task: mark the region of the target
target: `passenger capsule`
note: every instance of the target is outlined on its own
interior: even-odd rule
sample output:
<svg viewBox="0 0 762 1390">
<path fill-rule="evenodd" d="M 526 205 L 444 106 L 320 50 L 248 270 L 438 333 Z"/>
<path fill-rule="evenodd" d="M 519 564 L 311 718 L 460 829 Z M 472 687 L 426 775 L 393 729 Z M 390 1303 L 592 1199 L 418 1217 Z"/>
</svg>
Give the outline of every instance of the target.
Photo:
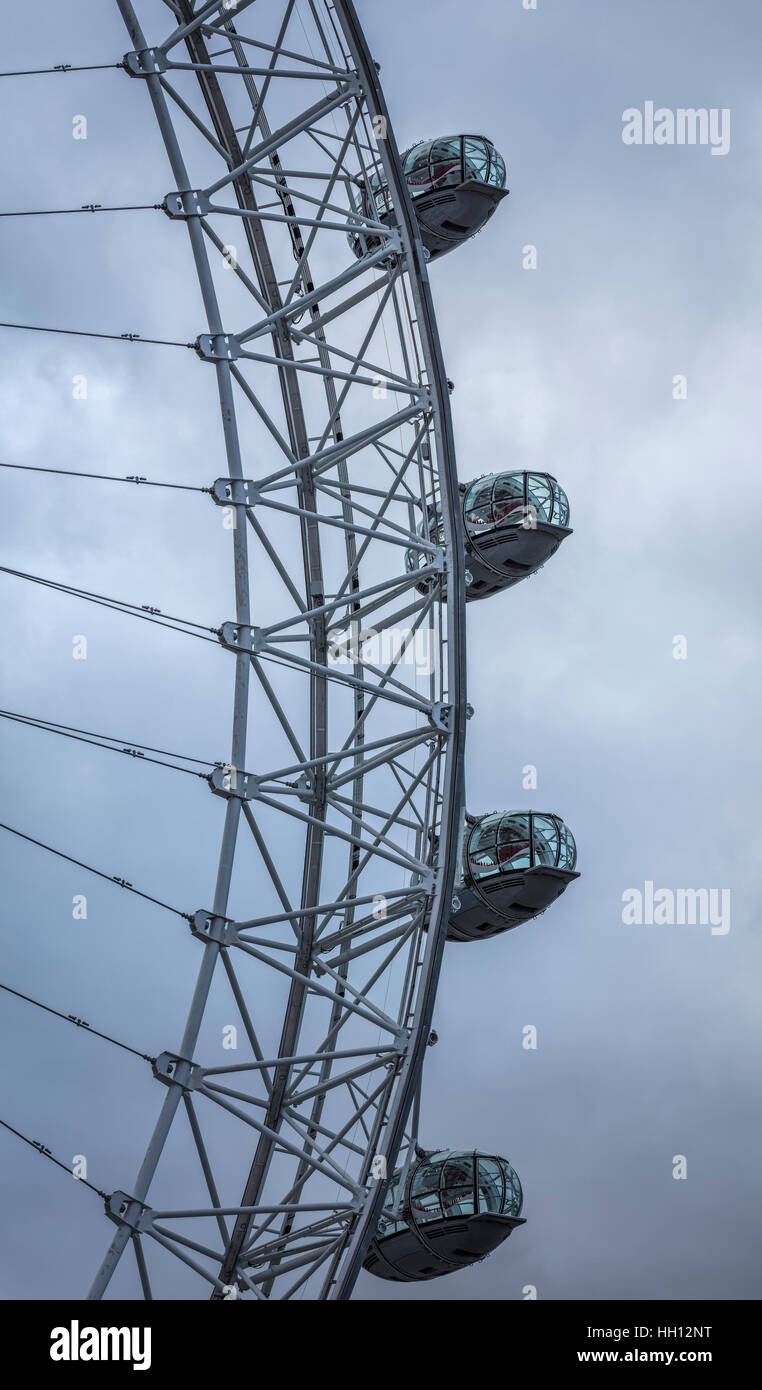
<svg viewBox="0 0 762 1390">
<path fill-rule="evenodd" d="M 563 540 L 570 534 L 568 497 L 551 474 L 523 471 L 488 475 L 468 485 L 463 493 L 463 511 L 467 558 L 466 599 L 474 600 L 511 586 L 537 571 L 555 552 Z"/>
<path fill-rule="evenodd" d="M 513 811 L 466 818 L 461 879 L 456 882 L 447 935 L 448 940 L 469 941 L 493 936 L 512 928 L 544 912 L 579 875 L 575 870 L 577 855 L 574 838 L 565 823 L 556 814 L 522 811 Z"/>
<path fill-rule="evenodd" d="M 570 533 L 568 498 L 554 477 L 546 472 L 512 471 L 487 475 L 461 487 L 463 531 L 466 556 L 466 599 L 471 602 L 512 586 L 541 568 Z M 428 518 L 428 527 L 419 526 L 419 534 L 437 544 L 444 544 L 444 535 L 440 512 L 432 510 Z M 427 564 L 429 557 L 424 552 L 409 550 L 407 554 L 408 570 Z"/>
<path fill-rule="evenodd" d="M 509 190 L 505 188 L 506 170 L 503 158 L 486 137 L 473 135 L 454 135 L 418 143 L 402 155 L 403 172 L 412 198 L 424 247 L 432 260 L 467 241 L 483 228 Z M 389 188 L 383 175 L 375 172 L 369 179 L 356 204 L 357 211 L 386 224 L 394 222 L 394 210 Z M 380 239 L 365 231 L 352 231 L 348 236 L 358 258 L 380 245 Z"/>
<path fill-rule="evenodd" d="M 420 1155 L 405 1177 L 398 1171 L 392 1177 L 375 1237 L 363 1265 L 374 1274 L 392 1281 L 425 1281 L 468 1266 L 485 1258 L 521 1224 L 522 1191 L 518 1176 L 506 1159 L 472 1151 L 438 1151 Z"/>
</svg>

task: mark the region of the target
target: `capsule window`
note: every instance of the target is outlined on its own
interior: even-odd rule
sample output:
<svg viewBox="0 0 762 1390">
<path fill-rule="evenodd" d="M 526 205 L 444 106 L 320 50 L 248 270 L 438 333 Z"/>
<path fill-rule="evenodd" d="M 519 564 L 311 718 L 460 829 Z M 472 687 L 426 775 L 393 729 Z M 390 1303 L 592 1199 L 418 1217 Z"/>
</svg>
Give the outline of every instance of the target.
<svg viewBox="0 0 762 1390">
<path fill-rule="evenodd" d="M 444 1166 L 443 1186 L 447 1188 L 453 1187 L 458 1188 L 464 1186 L 473 1186 L 473 1160 L 472 1156 L 462 1158 L 452 1159 Z"/>
<path fill-rule="evenodd" d="M 468 842 L 468 868 L 475 879 L 481 878 L 497 871 L 498 866 L 497 851 L 497 829 L 500 816 L 487 817 L 474 828 Z"/>
<path fill-rule="evenodd" d="M 536 814 L 533 817 L 533 847 L 535 864 L 554 867 L 558 864 L 560 847 L 559 832 L 559 823 L 553 817 Z"/>
<path fill-rule="evenodd" d="M 492 491 L 493 493 L 492 479 L 485 479 L 474 483 L 468 492 L 465 502 L 465 511 L 466 521 L 474 528 L 482 528 L 493 524 Z"/>
<path fill-rule="evenodd" d="M 510 521 L 521 522 L 524 516 L 525 498 L 524 475 L 520 474 L 502 474 L 495 479 L 493 493 L 493 523 L 498 524 Z"/>
<path fill-rule="evenodd" d="M 506 168 L 502 157 L 491 143 L 484 137 L 464 136 L 464 170 L 465 176 L 496 187 L 504 188 L 506 179 Z"/>
<path fill-rule="evenodd" d="M 516 814 L 501 818 L 499 830 L 498 851 L 499 867 L 504 871 L 527 868 L 531 866 L 531 844 L 528 815 Z"/>
<path fill-rule="evenodd" d="M 415 1238 L 417 1230 L 433 1223 L 446 1222 L 449 1238 L 470 1233 L 472 1219 L 483 1213 L 519 1217 L 522 1204 L 521 1185 L 509 1162 L 501 1158 L 472 1151 L 453 1150 L 430 1153 L 414 1168 L 409 1180 L 409 1223 L 381 1217 L 376 1238 L 385 1244 L 388 1238 L 406 1230 Z M 418 1254 L 411 1250 L 410 1242 L 400 1253 L 396 1264 L 393 1244 L 388 1255 L 394 1267 L 403 1278 L 410 1271 L 413 1278 L 448 1271 L 440 1265 L 420 1265 L 417 1260 L 424 1252 L 426 1236 L 422 1230 L 417 1233 Z M 477 1251 L 465 1245 L 455 1248 L 451 1240 L 448 1259 L 454 1254 L 467 1264 L 479 1258 Z M 394 1277 L 375 1267 L 375 1255 L 371 1253 L 364 1264 L 385 1277 Z M 392 1188 L 402 1181 L 402 1173 L 396 1172 L 392 1180 Z"/>
<path fill-rule="evenodd" d="M 534 509 L 538 521 L 545 522 L 551 522 L 553 511 L 553 495 L 551 481 L 547 476 L 533 473 L 527 473 L 527 505 Z"/>
<path fill-rule="evenodd" d="M 569 506 L 568 499 L 564 491 L 554 479 L 552 480 L 553 490 L 553 495 L 554 511 L 552 519 L 554 523 L 560 526 L 567 527 L 569 520 Z"/>
<path fill-rule="evenodd" d="M 433 1163 L 421 1165 L 415 1173 L 411 1187 L 411 1197 L 438 1191 L 440 1183 L 441 1171 L 441 1165 Z"/>
<path fill-rule="evenodd" d="M 445 1188 L 441 1195 L 442 1204 L 445 1217 L 456 1217 L 464 1215 L 473 1215 L 475 1211 L 473 1186 L 471 1182 L 469 1185 L 459 1188 Z"/>
<path fill-rule="evenodd" d="M 481 182 L 489 182 L 490 168 L 490 157 L 489 150 L 484 141 L 474 137 L 464 137 L 464 169 L 466 178 L 475 179 Z"/>
<path fill-rule="evenodd" d="M 492 475 L 478 480 L 471 485 L 466 494 L 464 508 L 466 523 L 472 534 L 496 525 L 522 525 L 529 509 L 535 521 L 567 527 L 569 516 L 568 499 L 556 480 L 549 475 L 517 471 Z"/>
<path fill-rule="evenodd" d="M 505 1180 L 505 1193 L 503 1201 L 503 1210 L 507 1215 L 518 1216 L 522 1208 L 523 1196 L 520 1182 L 517 1174 L 505 1159 L 499 1160 Z"/>
<path fill-rule="evenodd" d="M 428 1193 L 410 1197 L 410 1208 L 415 1222 L 420 1224 L 441 1219 L 443 1214 L 440 1202 L 440 1195 L 439 1191 Z"/>
<path fill-rule="evenodd" d="M 429 172 L 428 149 L 417 152 L 413 151 L 405 160 L 404 169 L 405 178 L 412 193 L 423 191 L 429 180 Z"/>
<path fill-rule="evenodd" d="M 413 198 L 442 188 L 458 186 L 468 179 L 502 189 L 506 181 L 506 170 L 503 158 L 486 137 L 468 135 L 444 137 L 412 147 L 403 157 L 403 171 Z"/>
<path fill-rule="evenodd" d="M 430 185 L 432 189 L 450 186 L 456 186 L 463 181 L 461 137 L 451 137 L 433 142 L 430 148 L 429 160 L 430 176 Z"/>
<path fill-rule="evenodd" d="M 479 1211 L 498 1212 L 502 1211 L 504 1182 L 501 1167 L 496 1159 L 479 1157 L 477 1183 Z"/>
<path fill-rule="evenodd" d="M 573 835 L 564 822 L 559 822 L 560 840 L 559 867 L 571 870 L 575 867 L 577 856 L 576 844 Z"/>
<path fill-rule="evenodd" d="M 484 817 L 473 826 L 466 847 L 466 868 L 474 881 L 493 875 L 540 866 L 574 870 L 577 854 L 574 838 L 565 823 L 556 815 L 543 813 L 514 812 L 505 814 L 495 813 Z"/>
</svg>

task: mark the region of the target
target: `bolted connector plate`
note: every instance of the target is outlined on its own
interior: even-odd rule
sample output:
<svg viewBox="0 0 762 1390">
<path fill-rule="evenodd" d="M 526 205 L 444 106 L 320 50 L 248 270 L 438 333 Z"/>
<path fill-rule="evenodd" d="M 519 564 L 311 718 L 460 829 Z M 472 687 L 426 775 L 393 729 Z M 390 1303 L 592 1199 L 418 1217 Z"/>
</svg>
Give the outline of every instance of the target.
<svg viewBox="0 0 762 1390">
<path fill-rule="evenodd" d="M 186 1089 L 194 1089 L 201 1079 L 201 1072 L 198 1066 L 175 1054 L 165 1051 L 160 1054 L 152 1065 L 153 1076 L 167 1086 L 179 1085 Z"/>
<path fill-rule="evenodd" d="M 247 625 L 241 626 L 231 621 L 223 623 L 220 629 L 220 641 L 222 645 L 231 650 L 249 652 L 255 655 L 263 651 L 267 645 L 266 639 L 261 629 Z"/>
<path fill-rule="evenodd" d="M 196 340 L 194 345 L 197 353 L 202 360 L 211 362 L 235 360 L 242 354 L 242 348 L 235 334 L 228 335 L 224 334 L 201 334 Z"/>
<path fill-rule="evenodd" d="M 211 209 L 211 203 L 204 191 L 190 190 L 189 191 L 168 193 L 162 203 L 162 208 L 171 219 L 186 219 L 192 216 L 206 215 Z"/>
<path fill-rule="evenodd" d="M 259 501 L 260 494 L 254 482 L 246 479 L 220 478 L 215 481 L 212 487 L 213 500 L 220 506 L 240 505 L 253 506 Z"/>
<path fill-rule="evenodd" d="M 168 69 L 169 63 L 165 53 L 161 48 L 143 50 L 139 52 L 134 51 L 124 55 L 124 66 L 129 75 L 133 77 L 146 77 L 153 74 L 163 73 Z"/>
<path fill-rule="evenodd" d="M 215 794 L 226 797 L 238 797 L 243 800 L 256 799 L 259 793 L 259 783 L 257 777 L 230 765 L 213 769 L 209 779 L 210 787 Z"/>
<path fill-rule="evenodd" d="M 445 569 L 445 553 L 443 547 L 437 547 L 433 553 L 427 558 L 427 563 L 431 565 L 437 573 L 443 574 Z"/>
<path fill-rule="evenodd" d="M 415 882 L 413 886 L 428 895 L 432 893 L 434 889 L 435 876 L 433 868 L 429 867 L 424 872 L 416 874 Z"/>
<path fill-rule="evenodd" d="M 126 1225 L 136 1232 L 146 1229 L 151 1223 L 151 1210 L 143 1203 L 121 1190 L 117 1190 L 107 1197 L 105 1204 L 106 1214 L 118 1226 Z"/>
<path fill-rule="evenodd" d="M 193 935 L 198 939 L 204 941 L 215 941 L 221 945 L 228 945 L 237 939 L 237 929 L 235 924 L 204 909 L 196 911 L 191 920 L 190 929 Z"/>
<path fill-rule="evenodd" d="M 436 702 L 431 707 L 429 718 L 434 727 L 443 731 L 449 731 L 452 706 L 441 702 Z"/>
</svg>

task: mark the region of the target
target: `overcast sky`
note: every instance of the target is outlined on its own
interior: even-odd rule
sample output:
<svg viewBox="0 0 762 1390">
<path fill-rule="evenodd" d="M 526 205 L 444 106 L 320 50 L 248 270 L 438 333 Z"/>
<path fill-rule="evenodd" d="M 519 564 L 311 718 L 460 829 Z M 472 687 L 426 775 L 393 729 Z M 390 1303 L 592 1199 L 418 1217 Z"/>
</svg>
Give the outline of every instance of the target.
<svg viewBox="0 0 762 1390">
<path fill-rule="evenodd" d="M 480 238 L 430 268 L 454 409 L 460 478 L 509 467 L 552 471 L 569 494 L 573 535 L 537 577 L 469 611 L 468 809 L 533 806 L 562 814 L 577 839 L 581 877 L 541 920 L 484 943 L 448 946 L 434 1019 L 440 1042 L 427 1053 L 421 1139 L 431 1147 L 480 1148 L 509 1157 L 524 1184 L 526 1224 L 482 1266 L 421 1286 L 394 1286 L 362 1274 L 356 1298 L 521 1300 L 530 1285 L 541 1299 L 756 1298 L 760 1296 L 759 719 L 760 172 L 762 19 L 756 0 L 539 0 L 534 12 L 517 0 L 358 1 L 400 144 L 458 130 L 488 134 L 505 156 L 511 193 Z M 224 472 L 211 373 L 167 368 L 166 350 L 0 331 L 0 455 L 5 461 L 179 478 L 204 485 Z M 210 648 L 0 576 L 5 617 L 2 707 L 217 758 L 229 700 L 228 665 Z M 179 1037 L 198 961 L 180 925 L 73 869 L 1 833 L 3 981 L 155 1052 Z M 1 818 L 184 906 L 207 902 L 216 862 L 220 808 L 202 790 L 167 788 L 167 774 L 14 725 L 2 725 Z M 207 505 L 192 494 L 159 495 L 10 474 L 0 477 L 3 564 L 218 622 L 228 555 L 209 542 Z M 198 302 L 179 296 L 173 227 L 126 216 L 1 222 L 4 320 L 187 337 L 198 332 Z M 141 84 L 102 72 L 1 82 L 6 209 L 161 199 L 171 183 Z M 96 1186 L 128 1188 L 155 1118 L 158 1090 L 139 1063 L 6 996 L 0 1003 L 0 1041 L 5 1059 L 0 1116 L 65 1158 L 86 1151 Z M 6 1298 L 81 1296 L 112 1234 L 98 1201 L 7 1133 L 0 1136 L 3 1225 L 0 1295 Z M 115 4 L 42 0 L 5 16 L 4 69 L 117 61 L 127 46 Z M 730 110 L 730 151 L 622 143 L 622 112 L 645 104 Z M 651 881 L 659 888 L 730 889 L 730 927 L 622 924 L 622 893 Z M 89 928 L 73 930 L 71 896 L 88 891 Z M 71 661 L 72 634 L 88 634 L 89 661 Z M 88 402 L 71 400 L 73 374 L 88 375 Z M 72 116 L 88 115 L 88 140 L 72 141 Z M 537 1051 L 521 1047 L 525 1025 L 537 1027 Z M 537 766 L 537 791 L 521 786 L 526 764 Z M 537 270 L 522 268 L 525 246 L 537 247 Z M 675 636 L 687 640 L 687 660 L 673 659 Z M 687 399 L 673 398 L 675 377 L 687 378 Z M 686 1158 L 686 1180 L 672 1177 L 675 1156 Z"/>
</svg>

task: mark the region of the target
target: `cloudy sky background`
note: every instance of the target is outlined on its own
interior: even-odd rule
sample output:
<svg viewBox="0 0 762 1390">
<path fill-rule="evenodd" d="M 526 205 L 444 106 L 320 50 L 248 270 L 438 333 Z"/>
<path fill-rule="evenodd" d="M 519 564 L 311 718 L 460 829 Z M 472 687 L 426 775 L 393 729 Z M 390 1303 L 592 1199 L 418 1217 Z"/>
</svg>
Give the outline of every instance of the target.
<svg viewBox="0 0 762 1390">
<path fill-rule="evenodd" d="M 415 1289 L 361 1277 L 356 1297 L 520 1300 L 527 1284 L 543 1299 L 756 1298 L 761 1296 L 759 1196 L 759 704 L 760 170 L 762 23 L 754 0 L 644 0 L 636 7 L 599 0 L 540 0 L 534 13 L 515 0 L 359 3 L 400 143 L 460 129 L 487 133 L 506 156 L 511 196 L 478 240 L 431 268 L 452 399 L 461 478 L 509 466 L 552 471 L 569 493 L 574 534 L 542 573 L 505 596 L 469 608 L 469 809 L 534 806 L 563 814 L 577 838 L 582 877 L 541 921 L 484 944 L 448 947 L 434 1021 L 441 1041 L 427 1055 L 423 1139 L 433 1147 L 478 1147 L 509 1156 L 524 1183 L 526 1224 L 485 1265 Z M 207 483 L 224 472 L 212 375 L 162 349 L 0 331 L 0 458 Z M 2 706 L 216 759 L 229 716 L 229 667 L 222 652 L 0 575 L 5 617 Z M 0 833 L 4 981 L 154 1053 L 179 1038 L 198 958 L 182 924 Z M 185 907 L 207 902 L 216 861 L 220 806 L 187 779 L 4 723 L 0 781 L 2 819 Z M 224 535 L 211 535 L 205 499 L 2 473 L 2 563 L 217 623 L 230 569 Z M 4 319 L 188 338 L 199 332 L 196 294 L 168 220 L 137 214 L 1 222 Z M 160 201 L 170 181 L 142 87 L 108 71 L 1 83 L 6 208 Z M 85 1151 L 97 1186 L 129 1187 L 157 1110 L 157 1088 L 137 1062 L 6 996 L 0 1004 L 0 1041 L 6 1061 L 0 1116 L 64 1157 Z M 98 1201 L 8 1134 L 0 1135 L 3 1222 L 0 1297 L 45 1298 L 83 1294 L 111 1232 Z M 115 6 L 81 0 L 64 14 L 49 0 L 7 16 L 4 69 L 117 60 L 127 46 Z M 650 99 L 661 106 L 730 107 L 731 151 L 624 146 L 621 111 Z M 622 892 L 649 879 L 661 887 L 730 888 L 732 928 L 623 926 Z M 71 923 L 71 896 L 88 892 L 89 924 Z M 88 634 L 88 662 L 71 661 L 74 633 Z M 88 374 L 88 402 L 71 400 L 73 374 Z M 88 114 L 88 141 L 71 140 L 72 115 Z M 522 767 L 537 765 L 538 791 L 522 791 Z M 522 269 L 522 247 L 538 246 L 538 270 Z M 537 1052 L 521 1048 L 524 1025 L 538 1028 Z M 688 400 L 672 399 L 674 375 L 688 377 Z M 688 660 L 672 659 L 674 635 L 687 637 Z M 687 1181 L 672 1179 L 675 1154 L 687 1157 Z"/>
</svg>

